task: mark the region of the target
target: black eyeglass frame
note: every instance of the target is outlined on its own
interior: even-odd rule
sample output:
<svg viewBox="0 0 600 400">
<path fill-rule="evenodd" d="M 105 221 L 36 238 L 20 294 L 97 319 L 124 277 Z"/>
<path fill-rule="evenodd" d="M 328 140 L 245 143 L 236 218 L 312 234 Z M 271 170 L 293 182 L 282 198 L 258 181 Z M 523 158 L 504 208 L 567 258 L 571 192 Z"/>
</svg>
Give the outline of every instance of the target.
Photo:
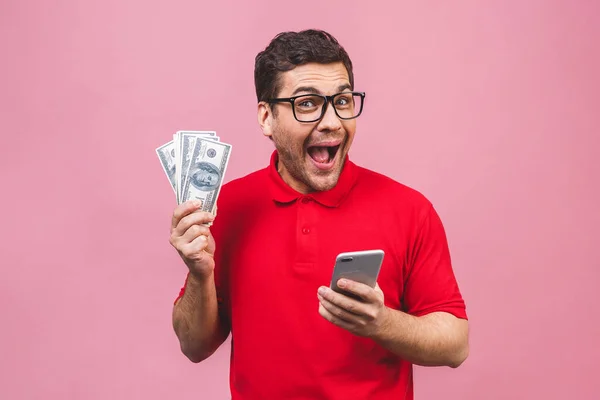
<svg viewBox="0 0 600 400">
<path fill-rule="evenodd" d="M 341 92 L 329 96 L 317 94 L 306 94 L 298 95 L 293 97 L 285 98 L 276 98 L 264 100 L 269 104 L 280 103 L 289 103 L 291 104 L 294 117 L 298 122 L 305 123 L 312 123 L 321 120 L 325 114 L 327 106 L 330 102 L 333 107 L 335 113 L 340 119 L 345 120 L 349 120 L 354 119 L 361 115 L 364 106 L 365 98 L 365 92 Z M 322 107 L 320 116 L 314 120 L 306 121 L 300 121 L 296 115 L 296 111 L 294 105 L 295 100 L 302 97 L 306 97 L 307 96 L 316 96 L 325 99 Z M 361 103 L 359 112 L 355 116 L 351 117 L 341 117 L 338 112 L 333 102 L 334 98 L 342 94 L 346 94 L 359 95 L 361 98 Z"/>
</svg>

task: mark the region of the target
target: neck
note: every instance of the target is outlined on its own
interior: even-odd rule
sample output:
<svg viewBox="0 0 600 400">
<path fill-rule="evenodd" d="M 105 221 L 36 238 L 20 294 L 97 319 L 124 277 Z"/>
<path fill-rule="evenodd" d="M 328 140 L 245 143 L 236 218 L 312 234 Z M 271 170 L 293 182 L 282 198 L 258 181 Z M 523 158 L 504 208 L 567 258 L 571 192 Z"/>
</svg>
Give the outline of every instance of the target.
<svg viewBox="0 0 600 400">
<path fill-rule="evenodd" d="M 299 181 L 292 176 L 278 159 L 276 167 L 278 173 L 284 182 L 293 189 L 298 192 L 304 195 L 310 193 L 315 191 L 307 185 Z"/>
</svg>

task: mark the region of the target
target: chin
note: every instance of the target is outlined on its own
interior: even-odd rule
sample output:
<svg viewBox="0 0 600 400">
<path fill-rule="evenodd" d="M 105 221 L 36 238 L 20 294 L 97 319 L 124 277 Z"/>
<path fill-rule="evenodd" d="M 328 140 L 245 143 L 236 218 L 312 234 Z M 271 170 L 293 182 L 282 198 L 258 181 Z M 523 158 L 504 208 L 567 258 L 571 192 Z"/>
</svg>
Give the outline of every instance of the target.
<svg viewBox="0 0 600 400">
<path fill-rule="evenodd" d="M 333 189 L 337 184 L 340 175 L 340 171 L 336 170 L 331 172 L 325 176 L 321 175 L 314 175 L 310 176 L 306 183 L 311 188 L 316 191 L 325 191 Z"/>
<path fill-rule="evenodd" d="M 337 160 L 329 171 L 320 170 L 313 165 L 308 156 L 307 161 L 310 165 L 307 166 L 305 178 L 305 184 L 315 191 L 325 191 L 333 189 L 337 184 L 341 174 L 343 163 Z"/>
</svg>

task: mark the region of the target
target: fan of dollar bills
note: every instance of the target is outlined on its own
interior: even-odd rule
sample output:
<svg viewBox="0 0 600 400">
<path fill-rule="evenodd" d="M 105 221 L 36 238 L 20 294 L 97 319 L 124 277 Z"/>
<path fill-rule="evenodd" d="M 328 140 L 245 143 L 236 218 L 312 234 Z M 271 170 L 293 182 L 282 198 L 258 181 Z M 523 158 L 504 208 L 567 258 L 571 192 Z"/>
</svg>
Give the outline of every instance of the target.
<svg viewBox="0 0 600 400">
<path fill-rule="evenodd" d="M 178 204 L 191 200 L 200 200 L 202 205 L 200 210 L 216 214 L 216 203 L 227 167 L 232 145 L 221 142 L 215 131 L 178 131 L 173 136 L 173 140 L 157 148 L 156 153 L 175 193 Z"/>
</svg>

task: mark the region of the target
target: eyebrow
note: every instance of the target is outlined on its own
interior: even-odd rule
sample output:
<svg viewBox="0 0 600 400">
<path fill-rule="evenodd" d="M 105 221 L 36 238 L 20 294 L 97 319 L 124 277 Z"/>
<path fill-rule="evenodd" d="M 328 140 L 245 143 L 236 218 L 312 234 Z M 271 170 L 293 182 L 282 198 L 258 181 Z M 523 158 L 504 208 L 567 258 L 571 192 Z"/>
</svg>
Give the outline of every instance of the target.
<svg viewBox="0 0 600 400">
<path fill-rule="evenodd" d="M 338 87 L 338 92 L 342 92 L 347 89 L 353 90 L 352 89 L 352 88 L 350 84 L 348 83 L 341 85 Z"/>
<path fill-rule="evenodd" d="M 315 94 L 320 94 L 320 91 L 317 89 L 313 87 L 306 86 L 302 86 L 295 89 L 291 95 L 291 96 L 295 96 L 297 94 L 301 92 L 305 92 Z"/>
<path fill-rule="evenodd" d="M 291 95 L 292 97 L 301 92 L 304 92 L 314 94 L 321 94 L 321 92 L 317 89 L 313 87 L 307 86 L 303 86 L 295 89 Z M 351 85 L 348 83 L 341 85 L 337 88 L 338 92 L 342 92 L 347 89 L 352 89 Z"/>
</svg>

